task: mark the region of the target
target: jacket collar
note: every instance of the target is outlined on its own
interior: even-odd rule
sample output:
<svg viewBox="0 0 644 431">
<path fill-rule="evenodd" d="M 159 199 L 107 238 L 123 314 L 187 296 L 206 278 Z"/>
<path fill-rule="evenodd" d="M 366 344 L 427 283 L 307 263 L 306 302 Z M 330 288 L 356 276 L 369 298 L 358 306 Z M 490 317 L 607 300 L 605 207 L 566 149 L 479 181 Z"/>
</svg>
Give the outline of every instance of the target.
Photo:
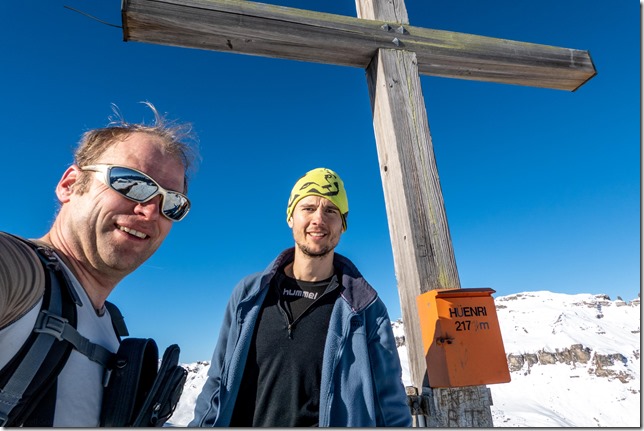
<svg viewBox="0 0 644 431">
<path fill-rule="evenodd" d="M 364 309 L 376 299 L 377 293 L 373 287 L 367 282 L 354 264 L 350 260 L 335 251 L 334 256 L 334 264 L 335 270 L 341 277 L 340 295 L 344 299 L 354 312 L 359 312 Z M 266 269 L 262 277 L 261 288 L 267 287 L 272 279 L 281 267 L 286 265 L 294 260 L 295 248 L 292 247 L 283 251 Z"/>
</svg>

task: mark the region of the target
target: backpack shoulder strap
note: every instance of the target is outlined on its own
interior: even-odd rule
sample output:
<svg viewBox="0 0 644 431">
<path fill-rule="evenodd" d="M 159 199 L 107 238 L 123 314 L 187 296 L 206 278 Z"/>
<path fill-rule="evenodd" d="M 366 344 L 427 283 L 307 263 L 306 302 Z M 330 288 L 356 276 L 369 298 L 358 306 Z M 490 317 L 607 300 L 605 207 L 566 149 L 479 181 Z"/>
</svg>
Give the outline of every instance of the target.
<svg viewBox="0 0 644 431">
<path fill-rule="evenodd" d="M 124 317 L 116 305 L 108 301 L 105 301 L 105 306 L 110 314 L 113 326 L 119 338 L 129 336 L 129 332 L 125 323 Z"/>
<path fill-rule="evenodd" d="M 66 273 L 54 252 L 48 247 L 11 235 L 36 251 L 45 269 L 46 283 L 42 306 L 32 333 L 25 344 L 9 363 L 0 372 L 0 427 L 4 426 L 21 425 L 49 389 L 62 369 L 73 348 L 106 368 L 110 368 L 114 354 L 100 345 L 91 342 L 76 330 L 76 306 L 80 301 Z M 114 306 L 115 314 L 109 308 L 110 316 L 120 316 L 120 326 L 124 327 L 123 317 Z"/>
<path fill-rule="evenodd" d="M 35 408 L 54 382 L 71 352 L 71 345 L 44 333 L 40 334 L 34 330 L 20 350 L 2 370 L 0 376 L 0 426 L 21 425 Z M 43 322 L 43 313 L 57 316 L 66 323 L 76 324 L 76 309 L 74 301 L 68 296 L 63 293 L 69 289 L 61 289 L 61 283 L 65 283 L 55 268 L 57 262 L 38 251 L 36 246 L 30 242 L 12 235 L 15 238 L 27 244 L 36 251 L 45 269 L 46 283 L 40 314 L 36 320 L 46 325 L 50 322 Z"/>
</svg>

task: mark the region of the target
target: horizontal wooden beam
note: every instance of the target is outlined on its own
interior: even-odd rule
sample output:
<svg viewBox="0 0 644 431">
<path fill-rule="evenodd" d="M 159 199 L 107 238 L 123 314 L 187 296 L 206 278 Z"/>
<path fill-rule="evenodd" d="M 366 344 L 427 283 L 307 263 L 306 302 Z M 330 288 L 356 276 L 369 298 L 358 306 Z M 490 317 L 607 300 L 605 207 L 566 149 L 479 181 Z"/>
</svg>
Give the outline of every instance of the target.
<svg viewBox="0 0 644 431">
<path fill-rule="evenodd" d="M 379 49 L 398 49 L 416 52 L 419 74 L 426 75 L 503 83 L 574 91 L 595 75 L 596 71 L 587 51 L 499 39 L 468 34 L 422 28 L 266 4 L 243 0 L 122 0 L 122 15 L 124 40 L 279 58 L 366 68 Z"/>
</svg>

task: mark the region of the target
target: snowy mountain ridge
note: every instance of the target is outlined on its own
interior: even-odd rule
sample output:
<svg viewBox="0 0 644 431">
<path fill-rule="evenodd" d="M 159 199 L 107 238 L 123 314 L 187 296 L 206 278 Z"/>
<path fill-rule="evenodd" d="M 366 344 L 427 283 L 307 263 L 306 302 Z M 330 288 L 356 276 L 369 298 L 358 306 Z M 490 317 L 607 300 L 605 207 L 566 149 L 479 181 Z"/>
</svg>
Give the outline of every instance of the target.
<svg viewBox="0 0 644 431">
<path fill-rule="evenodd" d="M 580 294 L 572 295 L 541 291 L 520 293 L 494 298 L 512 381 L 508 383 L 489 385 L 493 399 L 492 411 L 494 426 L 546 427 L 565 426 L 588 427 L 640 427 L 640 298 L 630 301 L 612 300 L 605 295 Z M 205 380 L 209 362 L 201 361 L 193 364 L 183 364 L 189 373 L 179 405 L 167 426 L 186 426 L 191 420 L 195 401 Z M 401 320 L 392 322 L 403 369 L 403 385 L 410 385 L 407 351 L 404 341 L 404 326 Z"/>
</svg>

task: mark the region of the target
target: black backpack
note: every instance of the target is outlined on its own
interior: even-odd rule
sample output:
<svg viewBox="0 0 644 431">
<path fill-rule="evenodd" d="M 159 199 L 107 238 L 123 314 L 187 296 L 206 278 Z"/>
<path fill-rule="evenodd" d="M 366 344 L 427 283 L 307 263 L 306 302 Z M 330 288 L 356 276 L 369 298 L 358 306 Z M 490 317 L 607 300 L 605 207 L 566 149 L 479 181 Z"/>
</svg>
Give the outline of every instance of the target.
<svg viewBox="0 0 644 431">
<path fill-rule="evenodd" d="M 129 335 L 122 315 L 115 305 L 105 302 L 112 319 L 112 323 L 120 341 L 119 349 L 115 354 L 83 337 L 76 329 L 77 322 L 76 307 L 80 300 L 54 252 L 48 247 L 36 244 L 13 235 L 6 234 L 23 242 L 35 250 L 45 269 L 46 285 L 41 308 L 32 332 L 17 354 L 0 370 L 0 427 L 21 426 L 51 426 L 56 400 L 56 381 L 72 350 L 76 350 L 105 368 L 104 392 L 101 413 L 101 426 L 119 427 L 132 426 L 162 426 L 172 414 L 181 395 L 188 372 L 178 364 L 180 349 L 176 344 L 167 348 L 159 365 L 157 345 L 153 339 L 121 338 Z"/>
</svg>

